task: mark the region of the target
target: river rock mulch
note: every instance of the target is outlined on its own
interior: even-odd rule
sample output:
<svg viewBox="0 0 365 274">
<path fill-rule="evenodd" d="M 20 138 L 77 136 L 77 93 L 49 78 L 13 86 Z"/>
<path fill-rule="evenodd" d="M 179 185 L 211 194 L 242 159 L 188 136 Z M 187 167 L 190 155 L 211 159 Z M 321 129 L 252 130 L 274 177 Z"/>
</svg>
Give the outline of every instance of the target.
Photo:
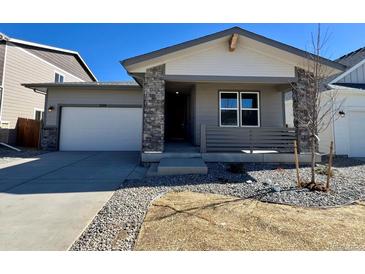
<svg viewBox="0 0 365 274">
<path fill-rule="evenodd" d="M 365 199 L 365 163 L 354 159 L 338 158 L 334 164 L 334 176 L 331 181 L 331 191 L 327 193 L 298 189 L 296 185 L 296 174 L 294 166 L 290 165 L 264 164 L 245 164 L 245 172 L 241 174 L 234 174 L 227 171 L 227 165 L 222 163 L 208 164 L 209 171 L 208 175 L 189 175 L 154 177 L 145 178 L 141 180 L 126 180 L 101 210 L 81 236 L 69 250 L 133 250 L 134 244 L 148 207 L 153 200 L 170 191 L 191 191 L 235 196 L 243 199 L 251 198 L 266 202 L 294 205 L 306 207 L 329 207 L 350 204 L 356 201 Z M 310 170 L 308 166 L 300 169 L 302 179 L 308 180 L 310 176 Z M 322 175 L 317 175 L 318 180 L 325 182 L 326 177 Z"/>
</svg>

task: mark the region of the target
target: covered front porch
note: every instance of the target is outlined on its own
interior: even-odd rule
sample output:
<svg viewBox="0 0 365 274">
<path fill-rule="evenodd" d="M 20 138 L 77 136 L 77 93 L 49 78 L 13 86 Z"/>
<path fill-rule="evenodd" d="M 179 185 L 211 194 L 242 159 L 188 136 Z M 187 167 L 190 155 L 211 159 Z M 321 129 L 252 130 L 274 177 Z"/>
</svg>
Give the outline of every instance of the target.
<svg viewBox="0 0 365 274">
<path fill-rule="evenodd" d="M 173 81 L 164 81 L 164 98 L 160 123 L 162 130 L 162 138 L 153 144 L 153 148 L 145 146 L 142 153 L 142 162 L 158 162 L 164 158 L 201 158 L 207 162 L 271 162 L 294 163 L 294 141 L 297 137 L 295 129 L 286 127 L 285 123 L 284 92 L 290 88 L 290 84 L 283 82 L 265 82 L 247 83 L 213 82 Z M 309 162 L 310 158 L 308 154 L 300 154 L 300 162 Z M 151 116 L 144 111 L 145 121 Z"/>
</svg>

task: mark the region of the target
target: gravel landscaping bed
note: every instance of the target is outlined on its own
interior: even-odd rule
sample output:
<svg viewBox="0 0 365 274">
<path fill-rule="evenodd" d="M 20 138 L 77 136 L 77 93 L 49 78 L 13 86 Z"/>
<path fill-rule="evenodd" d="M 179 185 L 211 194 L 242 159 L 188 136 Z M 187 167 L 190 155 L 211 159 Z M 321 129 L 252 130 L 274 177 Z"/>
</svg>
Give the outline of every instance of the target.
<svg viewBox="0 0 365 274">
<path fill-rule="evenodd" d="M 151 201 L 169 191 L 192 191 L 236 196 L 242 198 L 253 198 L 262 201 L 311 207 L 323 207 L 343 205 L 352 203 L 357 200 L 365 200 L 365 163 L 353 159 L 339 158 L 335 160 L 335 175 L 331 182 L 331 191 L 327 193 L 310 191 L 296 188 L 296 175 L 294 166 L 290 165 L 250 164 L 245 164 L 246 173 L 240 174 L 234 174 L 227 171 L 225 164 L 208 164 L 209 170 L 208 175 L 193 175 L 152 177 L 141 180 L 126 180 L 97 215 L 89 226 L 71 248 L 71 250 L 132 250 L 136 238 L 146 212 Z M 303 179 L 310 179 L 309 167 L 301 168 L 301 175 Z M 318 180 L 325 182 L 325 176 L 317 175 Z"/>
<path fill-rule="evenodd" d="M 19 152 L 5 147 L 0 145 L 0 164 L 5 164 L 19 159 L 26 158 L 31 158 L 41 154 L 46 153 L 46 151 L 43 151 L 32 148 L 25 148 L 17 147 L 22 150 Z"/>
</svg>

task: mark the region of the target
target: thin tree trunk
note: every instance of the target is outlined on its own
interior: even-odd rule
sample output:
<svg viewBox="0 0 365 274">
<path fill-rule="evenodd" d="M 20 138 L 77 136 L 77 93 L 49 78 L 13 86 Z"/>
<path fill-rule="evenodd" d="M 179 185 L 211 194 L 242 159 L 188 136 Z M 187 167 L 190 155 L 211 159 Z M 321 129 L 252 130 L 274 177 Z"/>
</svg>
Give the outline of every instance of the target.
<svg viewBox="0 0 365 274">
<path fill-rule="evenodd" d="M 330 184 L 330 179 L 332 171 L 332 167 L 333 151 L 333 141 L 331 141 L 330 146 L 329 161 L 328 163 L 327 174 L 326 191 L 328 191 L 330 187 L 329 188 Z"/>
<path fill-rule="evenodd" d="M 311 141 L 311 182 L 314 183 L 315 183 L 315 151 L 316 153 L 315 146 L 315 141 L 314 136 L 312 136 Z"/>
</svg>

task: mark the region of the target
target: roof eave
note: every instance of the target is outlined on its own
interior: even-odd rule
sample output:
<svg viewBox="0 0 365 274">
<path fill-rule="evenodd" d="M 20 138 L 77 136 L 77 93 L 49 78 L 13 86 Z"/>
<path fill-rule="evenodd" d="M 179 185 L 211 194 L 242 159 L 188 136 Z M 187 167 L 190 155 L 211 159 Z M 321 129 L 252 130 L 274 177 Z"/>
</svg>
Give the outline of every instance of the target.
<svg viewBox="0 0 365 274">
<path fill-rule="evenodd" d="M 69 83 L 66 82 L 62 83 L 26 83 L 20 84 L 23 86 L 30 89 L 34 89 L 41 90 L 39 89 L 58 88 L 97 88 L 114 89 L 118 88 L 119 89 L 121 88 L 131 90 L 141 89 L 142 88 L 138 85 L 116 84 L 110 85 L 97 82 L 95 82 L 99 84 L 85 84 L 85 82 L 75 83 Z"/>
</svg>

